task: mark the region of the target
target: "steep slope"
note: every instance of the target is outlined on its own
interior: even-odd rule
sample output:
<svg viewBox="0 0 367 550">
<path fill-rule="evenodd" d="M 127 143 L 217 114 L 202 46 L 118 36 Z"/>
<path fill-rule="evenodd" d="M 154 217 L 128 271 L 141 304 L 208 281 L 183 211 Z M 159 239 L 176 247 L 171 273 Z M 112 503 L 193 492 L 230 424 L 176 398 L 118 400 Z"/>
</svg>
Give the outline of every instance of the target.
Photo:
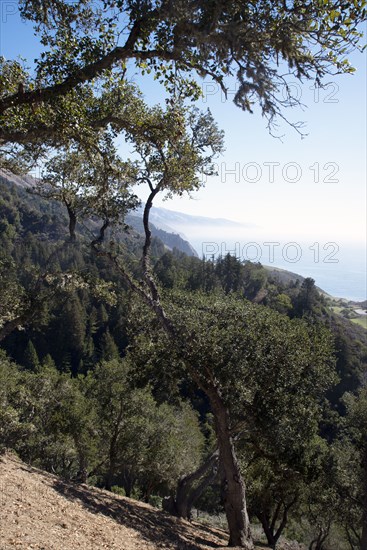
<svg viewBox="0 0 367 550">
<path fill-rule="evenodd" d="M 169 516 L 146 504 L 83 485 L 65 483 L 55 476 L 38 470 L 23 463 L 12 455 L 8 454 L 0 458 L 1 513 L 0 534 L 0 550 L 15 548 L 58 550 L 86 549 L 153 550 L 160 548 L 196 550 L 225 545 L 227 537 L 224 532 L 189 523 Z"/>
<path fill-rule="evenodd" d="M 160 239 L 169 250 L 173 250 L 175 248 L 189 256 L 198 257 L 197 253 L 188 241 L 182 238 L 179 234 L 162 229 L 151 223 L 150 225 L 153 237 Z M 141 234 L 143 233 L 143 226 L 142 217 L 132 214 L 128 214 L 126 221 L 128 225 Z"/>
<path fill-rule="evenodd" d="M 9 212 L 5 210 L 5 204 L 10 197 L 15 209 L 13 213 L 16 217 L 16 210 L 21 213 L 20 220 L 25 229 L 34 232 L 42 232 L 50 238 L 59 238 L 66 235 L 68 222 L 65 209 L 60 203 L 43 199 L 29 192 L 36 181 L 29 176 L 18 176 L 0 168 L 0 219 L 9 216 Z M 166 249 L 172 250 L 174 247 L 190 256 L 197 256 L 196 252 L 190 244 L 176 233 L 163 230 L 151 224 L 152 235 L 160 240 Z M 129 214 L 126 221 L 130 227 L 129 234 L 118 232 L 118 239 L 127 242 L 143 234 L 143 225 L 139 215 Z M 78 224 L 77 229 L 81 234 L 85 233 L 86 228 Z"/>
<path fill-rule="evenodd" d="M 25 464 L 12 454 L 8 453 L 0 457 L 0 508 L 1 512 L 0 531 L 0 550 L 22 549 L 53 550 L 98 550 L 102 549 L 117 550 L 156 550 L 164 548 L 174 550 L 204 550 L 226 548 L 228 537 L 225 531 L 194 522 L 188 522 L 168 515 L 150 505 L 85 485 L 66 483 L 55 476 Z M 299 544 L 284 541 L 279 544 L 279 550 L 303 550 Z M 255 550 L 268 547 L 261 543 Z"/>
</svg>

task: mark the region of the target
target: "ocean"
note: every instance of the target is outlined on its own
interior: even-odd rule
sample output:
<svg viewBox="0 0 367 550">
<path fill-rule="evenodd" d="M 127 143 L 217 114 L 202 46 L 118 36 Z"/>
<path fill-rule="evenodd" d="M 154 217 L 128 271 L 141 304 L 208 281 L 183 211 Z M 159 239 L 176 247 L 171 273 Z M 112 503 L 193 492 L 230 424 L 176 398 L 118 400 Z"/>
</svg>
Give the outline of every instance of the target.
<svg viewBox="0 0 367 550">
<path fill-rule="evenodd" d="M 313 277 L 317 286 L 332 296 L 355 301 L 363 301 L 367 299 L 366 251 L 366 246 L 361 239 L 361 244 L 323 241 L 312 236 L 312 224 L 308 243 L 305 236 L 300 241 L 295 234 L 286 241 L 273 235 L 269 238 L 268 231 L 257 226 L 242 224 L 228 220 L 194 216 L 161 208 L 154 208 L 152 212 L 152 222 L 166 230 L 177 232 L 193 246 L 199 257 L 211 258 L 225 255 L 229 252 L 241 260 L 248 260 L 271 266 L 278 267 L 305 277 Z"/>
<path fill-rule="evenodd" d="M 229 252 L 236 255 L 240 260 L 258 261 L 264 265 L 278 267 L 305 277 L 313 277 L 317 286 L 332 296 L 355 301 L 363 301 L 367 299 L 366 250 L 362 245 L 339 245 L 335 243 L 303 243 L 291 241 L 285 242 L 263 240 L 236 242 L 218 239 L 214 241 L 198 239 L 191 235 L 190 242 L 196 250 L 199 256 L 209 259 L 213 256 L 224 255 Z"/>
</svg>

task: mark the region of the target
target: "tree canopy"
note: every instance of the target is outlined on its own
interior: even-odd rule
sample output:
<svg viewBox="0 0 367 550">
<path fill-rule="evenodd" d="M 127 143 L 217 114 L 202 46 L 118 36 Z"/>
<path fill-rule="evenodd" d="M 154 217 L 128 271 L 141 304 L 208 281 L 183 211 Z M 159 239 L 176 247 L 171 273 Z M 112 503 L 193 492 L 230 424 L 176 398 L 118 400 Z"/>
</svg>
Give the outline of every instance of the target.
<svg viewBox="0 0 367 550">
<path fill-rule="evenodd" d="M 0 60 L 0 106 L 1 120 L 0 143 L 8 153 L 16 144 L 28 154 L 35 154 L 34 143 L 40 145 L 61 143 L 66 136 L 88 133 L 88 128 L 105 127 L 113 120 L 116 104 L 127 103 L 120 87 L 135 66 L 144 73 L 152 71 L 171 94 L 180 81 L 187 95 L 196 100 L 200 94 L 197 77 L 213 79 L 225 92 L 236 81 L 237 89 L 234 101 L 240 108 L 251 112 L 258 105 L 271 126 L 277 117 L 285 117 L 284 108 L 297 103 L 288 79 L 311 80 L 320 87 L 327 75 L 354 71 L 346 58 L 352 49 L 360 48 L 360 25 L 366 18 L 366 3 L 361 0 L 342 2 L 329 0 L 304 2 L 263 0 L 245 3 L 239 0 L 229 2 L 186 0 L 175 2 L 168 0 L 155 1 L 81 0 L 71 3 L 66 0 L 51 1 L 21 0 L 19 6 L 22 17 L 33 24 L 43 48 L 40 58 L 36 60 L 34 75 L 25 69 L 19 60 Z M 101 92 L 109 91 L 111 98 L 101 100 Z"/>
<path fill-rule="evenodd" d="M 360 47 L 360 25 L 366 18 L 366 2 L 300 1 L 145 0 L 76 0 L 20 0 L 19 5 L 23 18 L 33 23 L 43 49 L 32 74 L 19 60 L 0 60 L 0 165 L 22 172 L 35 162 L 43 165 L 42 179 L 36 186 L 38 194 L 63 201 L 68 213 L 70 239 L 75 245 L 77 217 L 88 218 L 94 236 L 88 240 L 96 254 L 148 308 L 154 337 L 147 342 L 139 337 L 147 325 L 144 315 L 139 318 L 138 345 L 152 358 L 156 341 L 162 363 L 169 350 L 172 373 L 176 365 L 203 392 L 213 414 L 218 447 L 223 500 L 230 533 L 229 545 L 252 549 L 253 545 L 241 465 L 236 452 L 235 437 L 244 430 L 254 447 L 256 439 L 267 461 L 276 447 L 278 459 L 290 467 L 308 470 L 312 448 L 316 449 L 322 397 L 334 380 L 330 333 L 312 320 L 318 301 L 312 278 L 304 281 L 294 315 L 310 314 L 310 322 L 286 317 L 232 296 L 242 288 L 241 270 L 229 256 L 217 269 L 227 295 L 177 292 L 162 293 L 154 274 L 151 258 L 152 236 L 148 217 L 156 196 L 190 193 L 201 186 L 200 173 L 213 174 L 215 156 L 223 151 L 223 137 L 210 113 L 202 113 L 190 104 L 200 96 L 199 78 L 211 78 L 225 91 L 236 81 L 235 104 L 247 112 L 259 108 L 272 131 L 278 117 L 287 120 L 284 109 L 297 103 L 288 79 L 309 80 L 321 87 L 327 75 L 354 71 L 346 58 L 351 50 Z M 172 488 L 174 478 L 198 466 L 202 441 L 197 416 L 188 405 L 157 404 L 149 389 L 128 388 L 115 341 L 105 326 L 100 337 L 100 357 L 113 360 L 93 371 L 102 386 L 87 383 L 81 390 L 79 378 L 57 373 L 50 358 L 42 364 L 31 337 L 27 342 L 23 363 L 36 375 L 19 374 L 16 368 L 0 371 L 5 380 L 2 416 L 11 420 L 11 428 L 4 436 L 11 441 L 21 429 L 18 414 L 20 389 L 29 397 L 24 415 L 31 429 L 36 426 L 32 456 L 47 442 L 46 463 L 68 471 L 76 461 L 83 472 L 89 462 L 96 468 L 98 455 L 92 447 L 95 416 L 101 423 L 97 440 L 102 448 L 101 433 L 105 434 L 106 483 L 109 487 L 118 469 L 122 476 L 144 480 L 147 493 L 165 481 Z M 81 371 L 83 356 L 96 364 L 92 333 L 109 317 L 103 308 L 88 323 L 79 296 L 74 295 L 62 310 L 63 338 L 72 344 L 73 356 L 63 356 L 62 368 L 69 372 L 71 360 Z M 132 267 L 113 238 L 106 240 L 107 230 L 124 222 L 126 212 L 138 204 L 132 186 L 145 182 L 149 191 L 143 212 L 144 235 L 139 266 Z M 128 82 L 130 73 L 137 70 L 153 74 L 165 89 L 165 105 L 150 106 L 144 101 L 137 87 Z M 11 277 L 0 277 L 6 297 L 1 323 L 17 327 L 24 308 L 10 297 L 18 283 Z M 258 300 L 263 276 L 248 269 L 248 292 Z M 121 160 L 117 146 L 119 136 L 134 147 L 135 160 Z M 185 456 L 185 433 L 193 438 L 192 456 Z M 183 459 L 179 468 L 170 467 L 176 449 Z M 288 310 L 293 304 L 284 297 L 278 301 L 278 308 Z M 278 487 L 280 474 L 273 464 L 269 466 L 270 478 L 276 473 Z M 134 443 L 134 433 L 143 432 L 139 445 Z M 172 431 L 173 437 L 165 438 L 161 428 Z M 9 313 L 12 302 L 16 309 L 16 320 Z M 20 382 L 29 378 L 29 391 Z"/>
</svg>

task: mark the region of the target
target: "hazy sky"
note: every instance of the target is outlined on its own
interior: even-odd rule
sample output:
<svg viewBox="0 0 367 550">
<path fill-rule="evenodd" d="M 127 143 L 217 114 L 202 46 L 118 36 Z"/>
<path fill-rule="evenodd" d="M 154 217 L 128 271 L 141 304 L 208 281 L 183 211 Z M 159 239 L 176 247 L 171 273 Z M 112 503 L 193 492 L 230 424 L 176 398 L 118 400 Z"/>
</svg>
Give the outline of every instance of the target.
<svg viewBox="0 0 367 550">
<path fill-rule="evenodd" d="M 253 115 L 241 112 L 232 102 L 233 92 L 226 101 L 219 90 L 209 81 L 202 82 L 204 98 L 199 102 L 204 109 L 210 107 L 219 125 L 225 132 L 226 151 L 218 161 L 219 176 L 208 179 L 203 189 L 196 193 L 193 199 L 183 198 L 156 204 L 171 209 L 197 215 L 226 218 L 253 225 L 253 238 L 305 240 L 312 242 L 364 243 L 366 230 L 366 56 L 355 52 L 351 58 L 357 70 L 355 74 L 329 78 L 328 88 L 314 92 L 307 81 L 303 86 L 294 80 L 295 89 L 307 109 L 288 109 L 286 113 L 288 120 L 307 122 L 304 131 L 309 134 L 304 140 L 290 127 L 283 124 L 279 131 L 283 135 L 282 142 L 269 135 L 265 121 L 258 112 Z M 30 27 L 21 21 L 17 13 L 17 2 L 1 1 L 0 54 L 10 59 L 20 54 L 31 62 L 37 54 L 39 47 Z M 160 99 L 160 91 L 151 81 L 143 80 L 142 89 L 151 101 Z"/>
</svg>

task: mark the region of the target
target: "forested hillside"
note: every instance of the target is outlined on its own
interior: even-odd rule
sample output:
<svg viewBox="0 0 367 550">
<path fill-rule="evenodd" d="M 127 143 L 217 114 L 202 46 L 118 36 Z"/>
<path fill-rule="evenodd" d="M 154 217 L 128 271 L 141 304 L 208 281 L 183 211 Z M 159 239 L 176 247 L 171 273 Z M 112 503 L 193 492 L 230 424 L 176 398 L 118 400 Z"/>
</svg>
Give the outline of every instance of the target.
<svg viewBox="0 0 367 550">
<path fill-rule="evenodd" d="M 197 389 L 155 321 L 106 258 L 96 256 L 90 249 L 90 235 L 95 229 L 92 219 L 79 227 L 76 243 L 67 238 L 67 214 L 59 203 L 41 198 L 4 179 L 1 186 L 1 346 L 5 353 L 1 357 L 2 431 L 1 446 L 15 449 L 24 460 L 74 481 L 82 481 L 159 504 L 165 497 L 165 509 L 188 518 L 193 505 L 211 513 L 221 511 L 222 503 L 211 405 L 203 392 Z M 248 486 L 250 515 L 262 524 L 269 543 L 287 531 L 303 542 L 330 532 L 333 548 L 344 548 L 344 531 L 353 519 L 358 533 L 358 505 L 343 514 L 335 503 L 349 494 L 353 503 L 359 487 L 355 462 L 349 462 L 356 451 L 355 429 L 350 412 L 363 405 L 362 380 L 366 373 L 367 353 L 365 330 L 334 314 L 311 279 L 298 280 L 290 276 L 282 279 L 259 264 L 243 263 L 229 255 L 216 261 L 203 261 L 179 251 L 168 252 L 158 239 L 153 244 L 154 273 L 162 291 L 180 313 L 176 323 L 193 327 L 197 339 L 202 328 L 204 339 L 193 346 L 194 362 L 220 345 L 216 361 L 223 363 L 227 396 L 240 427 L 246 417 L 246 428 L 236 429 L 236 446 Z M 325 327 L 332 332 L 333 342 L 316 345 L 330 348 L 329 368 L 321 363 L 314 373 L 312 364 L 297 372 L 294 361 L 283 354 L 275 357 L 276 370 L 267 362 L 266 342 L 287 337 L 288 355 L 294 343 L 301 348 L 302 330 L 313 325 L 319 333 Z M 132 229 L 112 235 L 130 267 L 138 277 L 143 236 Z M 248 326 L 256 335 L 259 322 L 266 334 L 263 351 L 253 349 L 255 338 L 239 330 L 238 322 L 243 314 L 253 319 Z M 216 327 L 215 309 L 227 322 L 209 335 L 207 326 Z M 244 371 L 238 370 L 244 353 L 248 358 Z M 200 311 L 200 326 L 190 312 Z M 302 528 L 295 532 L 295 524 L 301 516 Z M 238 308 L 238 321 L 229 321 Z M 315 490 L 322 483 L 325 493 Z M 239 384 L 241 379 L 247 381 L 244 389 Z M 303 408 L 310 417 L 306 423 Z M 297 327 L 297 318 L 305 325 Z"/>
<path fill-rule="evenodd" d="M 282 277 L 251 262 L 242 263 L 229 255 L 207 262 L 194 256 L 190 245 L 151 226 L 151 212 L 157 201 L 193 195 L 220 174 L 218 161 L 225 152 L 224 133 L 207 103 L 202 84 L 205 79 L 244 113 L 260 115 L 271 136 L 281 137 L 284 126 L 304 138 L 303 124 L 287 114 L 287 107 L 303 108 L 302 88 L 320 92 L 331 78 L 355 72 L 348 53 L 364 50 L 361 30 L 367 18 L 366 1 L 301 1 L 139 0 L 19 0 L 2 13 L 8 30 L 24 23 L 34 39 L 26 49 L 22 32 L 13 32 L 17 40 L 7 57 L 0 57 L 0 167 L 3 171 L 0 186 L 0 449 L 16 452 L 23 461 L 63 478 L 76 488 L 82 483 L 162 507 L 167 514 L 189 520 L 195 512 L 224 523 L 229 546 L 255 550 L 258 534 L 274 550 L 284 535 L 314 550 L 367 550 L 367 427 L 366 332 L 348 319 L 354 311 L 343 311 L 316 288 L 312 278 Z M 300 210 L 297 194 L 288 207 L 285 186 L 274 187 L 287 208 L 283 229 L 289 231 Z M 239 151 L 245 155 L 250 139 L 262 149 L 261 135 L 246 129 L 245 120 Z M 324 183 L 307 188 L 317 208 L 321 190 L 332 194 Z M 257 200 L 267 213 L 269 198 L 266 191 Z M 285 172 L 298 164 L 290 161 L 282 171 L 283 179 L 293 183 Z M 27 175 L 35 170 L 40 175 L 31 185 Z M 317 183 L 319 161 L 310 166 Z M 238 200 L 236 188 L 232 187 L 230 201 Z M 221 173 L 222 193 L 228 191 Z"/>
</svg>

